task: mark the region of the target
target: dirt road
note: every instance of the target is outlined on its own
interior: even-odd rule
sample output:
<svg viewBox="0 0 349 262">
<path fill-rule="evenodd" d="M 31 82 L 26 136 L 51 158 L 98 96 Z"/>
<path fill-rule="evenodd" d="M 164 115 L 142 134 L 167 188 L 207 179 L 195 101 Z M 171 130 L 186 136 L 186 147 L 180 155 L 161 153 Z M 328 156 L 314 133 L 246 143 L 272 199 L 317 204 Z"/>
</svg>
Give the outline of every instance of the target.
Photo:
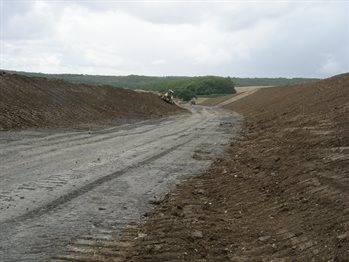
<svg viewBox="0 0 349 262">
<path fill-rule="evenodd" d="M 159 120 L 152 120 L 94 131 L 57 131 L 52 130 L 12 132 L 0 132 L 0 233 L 0 261 L 46 261 L 51 257 L 71 258 L 84 256 L 84 251 L 76 247 L 70 251 L 67 245 L 72 239 L 83 241 L 94 239 L 101 239 L 112 241 L 118 238 L 118 233 L 123 226 L 139 219 L 162 199 L 168 190 L 174 186 L 179 180 L 201 171 L 210 165 L 211 159 L 223 153 L 223 147 L 230 141 L 233 128 L 235 136 L 239 129 L 240 116 L 222 109 L 200 107 L 190 108 L 193 114 Z"/>
</svg>

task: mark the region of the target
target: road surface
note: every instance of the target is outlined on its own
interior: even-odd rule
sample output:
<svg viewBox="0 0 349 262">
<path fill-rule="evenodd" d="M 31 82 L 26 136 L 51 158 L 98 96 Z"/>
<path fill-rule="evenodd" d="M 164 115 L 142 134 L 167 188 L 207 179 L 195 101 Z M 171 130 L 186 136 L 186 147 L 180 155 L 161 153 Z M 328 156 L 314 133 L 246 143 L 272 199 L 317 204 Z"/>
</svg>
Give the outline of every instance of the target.
<svg viewBox="0 0 349 262">
<path fill-rule="evenodd" d="M 164 120 L 154 120 L 90 131 L 64 130 L 52 130 L 9 132 L 0 132 L 0 261 L 46 261 L 54 258 L 63 260 L 91 256 L 90 249 L 83 245 L 70 243 L 84 243 L 98 239 L 110 243 L 118 239 L 120 230 L 129 222 L 137 221 L 163 198 L 165 194 L 181 180 L 193 174 L 203 171 L 211 163 L 212 159 L 223 153 L 224 147 L 239 130 L 240 116 L 222 109 L 195 106 L 190 108 L 192 114 L 168 118 Z"/>
</svg>

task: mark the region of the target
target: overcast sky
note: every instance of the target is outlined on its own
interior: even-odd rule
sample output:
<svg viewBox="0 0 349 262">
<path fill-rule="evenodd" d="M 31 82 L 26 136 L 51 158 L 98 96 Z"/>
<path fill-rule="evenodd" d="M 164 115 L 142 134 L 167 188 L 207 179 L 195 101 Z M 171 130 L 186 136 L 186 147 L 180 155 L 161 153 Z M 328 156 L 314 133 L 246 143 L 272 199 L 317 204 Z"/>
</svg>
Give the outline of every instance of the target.
<svg viewBox="0 0 349 262">
<path fill-rule="evenodd" d="M 349 71 L 349 1 L 304 1 L 300 0 L 286 1 L 160 1 L 73 0 L 47 1 L 23 0 L 0 0 L 1 15 L 0 32 L 0 68 L 4 69 L 51 73 L 72 73 L 122 75 L 132 74 L 155 75 L 209 75 L 263 77 L 294 76 L 311 77 L 326 77 Z"/>
</svg>

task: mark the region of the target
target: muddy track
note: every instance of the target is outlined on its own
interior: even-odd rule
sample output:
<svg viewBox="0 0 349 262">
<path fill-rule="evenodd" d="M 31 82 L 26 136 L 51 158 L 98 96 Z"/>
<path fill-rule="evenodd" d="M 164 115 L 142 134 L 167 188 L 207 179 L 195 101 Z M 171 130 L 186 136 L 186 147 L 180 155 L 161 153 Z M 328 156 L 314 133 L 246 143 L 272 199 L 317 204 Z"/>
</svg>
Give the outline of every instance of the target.
<svg viewBox="0 0 349 262">
<path fill-rule="evenodd" d="M 138 163 L 134 166 L 130 166 L 126 168 L 104 176 L 97 179 L 83 186 L 64 195 L 63 195 L 56 199 L 44 205 L 24 214 L 24 215 L 17 217 L 8 221 L 4 221 L 4 224 L 15 223 L 21 222 L 29 219 L 33 219 L 45 214 L 61 205 L 62 205 L 80 196 L 105 183 L 110 181 L 115 178 L 124 174 L 129 171 L 130 171 L 134 168 L 141 166 L 156 160 L 177 149 L 190 141 L 186 141 L 182 143 L 170 148 L 155 155 Z"/>
<path fill-rule="evenodd" d="M 0 133 L 1 177 L 0 192 L 0 261 L 47 261 L 51 257 L 64 257 L 68 244 L 74 239 L 79 239 L 88 236 L 92 238 L 104 238 L 113 241 L 119 239 L 119 233 L 125 224 L 138 220 L 147 212 L 179 181 L 208 167 L 212 159 L 224 152 L 223 148 L 230 140 L 232 127 L 238 133 L 240 116 L 220 109 L 208 109 L 200 106 L 191 108 L 193 114 L 176 117 L 172 117 L 162 121 L 146 121 L 132 125 L 92 131 L 59 131 L 49 130 Z"/>
</svg>

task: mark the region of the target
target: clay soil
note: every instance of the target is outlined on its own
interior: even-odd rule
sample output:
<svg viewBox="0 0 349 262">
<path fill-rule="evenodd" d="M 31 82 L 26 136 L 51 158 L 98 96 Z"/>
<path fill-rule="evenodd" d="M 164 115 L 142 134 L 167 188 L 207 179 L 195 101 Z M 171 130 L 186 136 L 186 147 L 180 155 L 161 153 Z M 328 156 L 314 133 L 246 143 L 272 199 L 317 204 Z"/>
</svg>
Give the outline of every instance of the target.
<svg viewBox="0 0 349 262">
<path fill-rule="evenodd" d="M 108 86 L 98 86 L 75 84 L 68 83 L 60 80 L 49 80 L 45 78 L 31 77 L 22 76 L 0 72 L 0 130 L 8 130 L 28 128 L 57 127 L 96 127 L 102 125 L 114 124 L 132 119 L 141 119 L 158 118 L 169 115 L 183 113 L 184 110 L 176 106 L 163 102 L 157 95 L 143 92 L 141 93 L 130 90 Z"/>
<path fill-rule="evenodd" d="M 240 141 L 232 143 L 225 158 L 216 160 L 207 172 L 192 178 L 179 186 L 139 225 L 132 225 L 125 230 L 119 255 L 127 261 L 309 261 L 349 261 L 349 255 L 349 78 L 349 73 L 324 80 L 306 84 L 263 89 L 226 107 L 245 115 L 245 130 Z"/>
</svg>

